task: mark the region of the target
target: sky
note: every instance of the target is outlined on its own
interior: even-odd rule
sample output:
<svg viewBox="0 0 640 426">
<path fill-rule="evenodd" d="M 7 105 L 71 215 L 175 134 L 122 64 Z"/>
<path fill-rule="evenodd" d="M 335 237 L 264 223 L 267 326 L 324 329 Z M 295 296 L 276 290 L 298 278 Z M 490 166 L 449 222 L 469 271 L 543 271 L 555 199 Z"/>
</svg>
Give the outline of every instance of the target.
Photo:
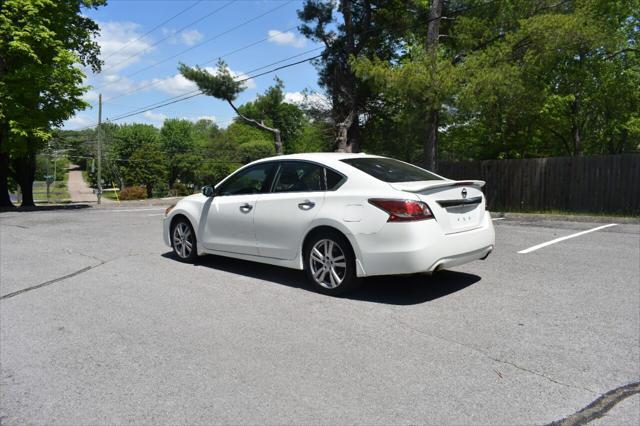
<svg viewBox="0 0 640 426">
<path fill-rule="evenodd" d="M 223 57 L 234 75 L 244 78 L 319 54 L 320 45 L 315 44 L 298 33 L 297 11 L 302 5 L 302 0 L 108 0 L 108 5 L 94 10 L 85 10 L 84 13 L 100 25 L 99 43 L 104 64 L 99 74 L 94 74 L 87 68 L 85 84 L 93 87 L 84 97 L 92 105 L 65 122 L 64 128 L 68 130 L 82 129 L 96 124 L 98 116 L 98 93 L 102 94 L 103 103 L 102 122 L 197 90 L 195 85 L 182 77 L 177 70 L 179 61 L 191 66 L 199 65 L 214 73 L 218 58 Z M 225 128 L 235 116 L 226 102 L 202 95 L 116 121 L 120 123 L 138 122 L 161 126 L 165 118 L 177 118 L 193 120 L 208 118 Z M 250 101 L 273 84 L 276 74 L 285 84 L 286 100 L 294 102 L 302 97 L 300 92 L 306 89 L 318 91 L 316 69 L 308 62 L 266 75 L 249 79 L 245 84 L 247 89 L 237 99 L 237 105 Z M 292 58 L 264 68 L 262 67 L 288 58 Z"/>
</svg>

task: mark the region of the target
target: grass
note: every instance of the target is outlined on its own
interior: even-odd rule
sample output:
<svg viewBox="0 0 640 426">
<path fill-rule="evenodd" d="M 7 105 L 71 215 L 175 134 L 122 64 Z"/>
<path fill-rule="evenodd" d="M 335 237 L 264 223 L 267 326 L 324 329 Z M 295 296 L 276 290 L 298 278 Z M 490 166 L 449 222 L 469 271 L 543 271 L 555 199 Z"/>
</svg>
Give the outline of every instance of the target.
<svg viewBox="0 0 640 426">
<path fill-rule="evenodd" d="M 65 175 L 65 179 L 51 184 L 50 189 L 50 201 L 53 202 L 70 201 L 70 196 L 67 187 L 67 180 Z M 39 202 L 47 202 L 47 192 L 46 190 L 47 186 L 45 181 L 35 181 L 33 185 L 33 193 L 34 201 Z"/>
<path fill-rule="evenodd" d="M 103 191 L 102 196 L 105 198 L 116 201 L 119 201 L 119 191 Z M 118 195 L 118 196 L 116 195 L 117 193 Z"/>
</svg>

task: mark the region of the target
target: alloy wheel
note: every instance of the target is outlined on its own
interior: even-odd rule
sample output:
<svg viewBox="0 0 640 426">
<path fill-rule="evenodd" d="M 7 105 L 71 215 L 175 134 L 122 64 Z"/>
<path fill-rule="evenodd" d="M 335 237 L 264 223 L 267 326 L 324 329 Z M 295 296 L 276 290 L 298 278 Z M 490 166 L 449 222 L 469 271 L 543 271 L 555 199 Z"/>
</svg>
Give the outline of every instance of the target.
<svg viewBox="0 0 640 426">
<path fill-rule="evenodd" d="M 193 234 L 191 229 L 187 223 L 183 222 L 179 222 L 175 227 L 173 233 L 173 241 L 175 250 L 177 255 L 184 259 L 189 258 L 192 252 L 193 248 Z"/>
<path fill-rule="evenodd" d="M 347 271 L 347 265 L 344 251 L 335 241 L 328 239 L 322 239 L 315 243 L 310 252 L 309 257 L 309 264 L 311 274 L 316 283 L 327 289 L 332 289 L 340 286 L 345 278 Z"/>
</svg>

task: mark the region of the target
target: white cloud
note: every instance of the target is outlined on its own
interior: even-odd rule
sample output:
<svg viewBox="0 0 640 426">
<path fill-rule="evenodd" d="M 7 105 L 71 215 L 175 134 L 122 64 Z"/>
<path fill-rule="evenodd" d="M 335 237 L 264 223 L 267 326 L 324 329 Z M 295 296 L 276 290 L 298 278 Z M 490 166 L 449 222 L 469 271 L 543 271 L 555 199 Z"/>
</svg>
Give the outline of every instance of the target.
<svg viewBox="0 0 640 426">
<path fill-rule="evenodd" d="M 153 79 L 151 82 L 155 88 L 175 96 L 176 95 L 184 94 L 197 89 L 196 84 L 187 79 L 181 74 L 178 73 L 172 76 L 160 79 L 160 78 Z M 255 82 L 252 78 L 243 83 L 247 89 L 252 89 L 256 88 Z M 246 77 L 243 73 L 230 70 L 233 77 L 240 78 Z M 213 67 L 206 67 L 205 70 L 212 74 L 216 73 L 217 69 Z M 148 83 L 144 83 L 145 86 Z"/>
<path fill-rule="evenodd" d="M 150 121 L 161 123 L 163 123 L 166 118 L 167 120 L 167 115 L 160 113 L 155 113 L 151 111 L 147 111 L 143 113 L 143 117 L 144 117 Z"/>
<path fill-rule="evenodd" d="M 286 92 L 284 98 L 284 102 L 293 104 L 313 107 L 319 109 L 331 109 L 331 103 L 329 99 L 324 95 L 320 93 L 314 92 L 302 92 L 298 91 L 296 92 Z"/>
<path fill-rule="evenodd" d="M 113 21 L 109 22 L 100 22 L 100 33 L 96 40 L 99 44 L 101 48 L 101 57 L 105 62 L 102 69 L 112 73 L 117 72 L 139 61 L 143 55 L 151 52 L 152 48 L 148 37 L 141 38 L 140 25 L 133 22 L 126 22 Z"/>
<path fill-rule="evenodd" d="M 161 79 L 156 78 L 151 82 L 157 89 L 172 95 L 178 95 L 186 93 L 197 89 L 197 87 L 194 83 L 187 79 L 181 74 L 175 74 L 173 76 Z"/>
<path fill-rule="evenodd" d="M 188 120 L 196 122 L 200 120 L 207 120 L 213 122 L 214 124 L 217 120 L 215 116 L 211 116 L 203 115 L 204 116 L 200 116 L 193 118 L 188 118 Z"/>
<path fill-rule="evenodd" d="M 275 43 L 281 45 L 287 45 L 292 46 L 296 48 L 303 48 L 306 44 L 306 39 L 302 36 L 296 36 L 296 34 L 290 31 L 284 32 L 277 30 L 269 30 L 268 32 L 269 42 Z"/>
<path fill-rule="evenodd" d="M 195 30 L 189 30 L 185 31 L 180 34 L 180 38 L 183 43 L 188 46 L 192 46 L 197 43 L 203 39 L 203 34 L 199 32 L 200 31 L 193 29 Z"/>
<path fill-rule="evenodd" d="M 66 121 L 65 122 L 63 127 L 66 129 L 74 129 L 88 126 L 94 124 L 94 121 L 89 117 L 82 115 L 76 115 Z"/>
</svg>

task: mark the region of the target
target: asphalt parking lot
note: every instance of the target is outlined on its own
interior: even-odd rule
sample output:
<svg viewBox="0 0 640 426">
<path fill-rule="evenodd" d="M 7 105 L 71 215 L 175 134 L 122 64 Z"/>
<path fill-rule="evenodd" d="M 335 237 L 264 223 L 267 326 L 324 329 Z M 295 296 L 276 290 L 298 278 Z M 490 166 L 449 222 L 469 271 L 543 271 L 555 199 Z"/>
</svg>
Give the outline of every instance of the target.
<svg viewBox="0 0 640 426">
<path fill-rule="evenodd" d="M 640 225 L 632 223 L 610 226 L 523 253 L 517 253 L 558 238 L 609 224 L 601 223 L 507 219 L 496 221 L 496 251 L 487 259 L 432 276 L 368 278 L 360 291 L 345 298 L 332 298 L 311 292 L 301 272 L 209 256 L 194 266 L 177 262 L 161 239 L 162 206 L 131 208 L 62 210 L 0 214 L 0 424 L 123 424 L 277 423 L 336 424 L 546 424 L 573 415 L 609 391 L 640 380 Z M 591 424 L 640 424 L 640 393 L 621 400 Z"/>
</svg>

